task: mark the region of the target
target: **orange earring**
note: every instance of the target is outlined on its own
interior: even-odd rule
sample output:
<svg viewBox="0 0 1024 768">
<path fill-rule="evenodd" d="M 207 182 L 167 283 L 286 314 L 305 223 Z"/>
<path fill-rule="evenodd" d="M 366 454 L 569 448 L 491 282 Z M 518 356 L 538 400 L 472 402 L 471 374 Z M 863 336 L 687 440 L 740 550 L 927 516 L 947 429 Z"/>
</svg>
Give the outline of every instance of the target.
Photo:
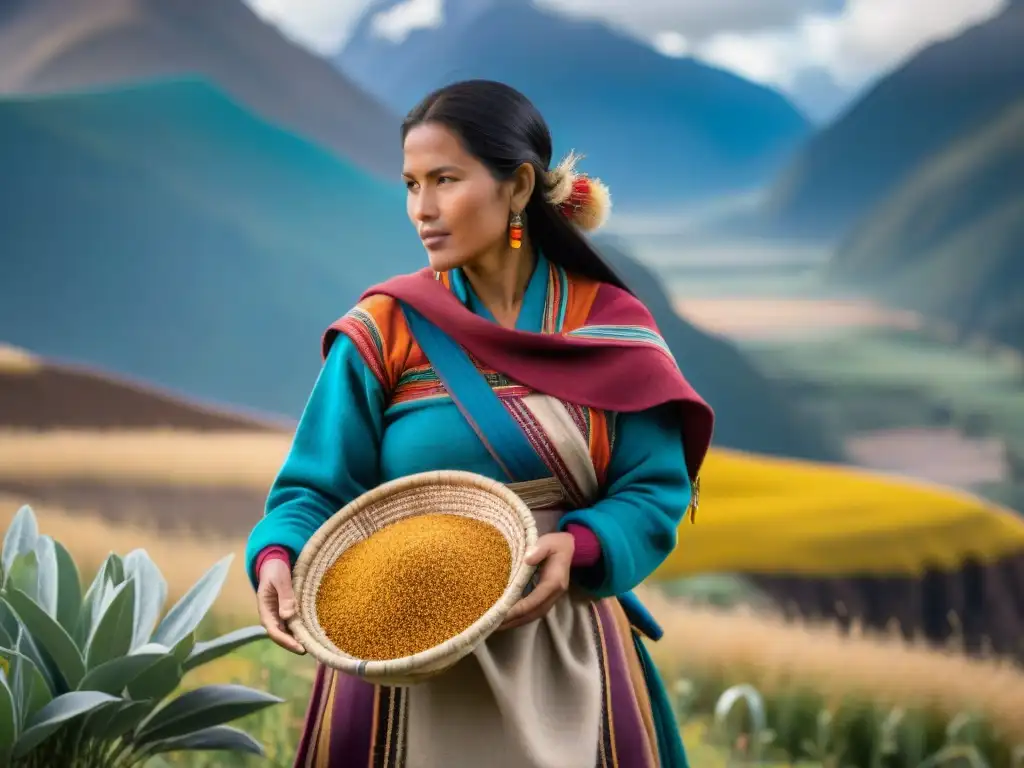
<svg viewBox="0 0 1024 768">
<path fill-rule="evenodd" d="M 509 224 L 509 244 L 514 249 L 519 249 L 522 243 L 523 223 L 522 213 L 517 212 L 513 212 Z"/>
</svg>

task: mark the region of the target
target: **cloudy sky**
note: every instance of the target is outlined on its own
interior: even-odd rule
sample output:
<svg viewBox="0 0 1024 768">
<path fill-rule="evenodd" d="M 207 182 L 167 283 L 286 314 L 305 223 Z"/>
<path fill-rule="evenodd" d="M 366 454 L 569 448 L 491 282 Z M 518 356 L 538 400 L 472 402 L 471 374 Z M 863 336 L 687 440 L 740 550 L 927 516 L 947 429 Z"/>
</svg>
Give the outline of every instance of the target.
<svg viewBox="0 0 1024 768">
<path fill-rule="evenodd" d="M 946 37 L 997 12 L 1008 0 L 537 0 L 538 4 L 570 14 L 604 20 L 644 40 L 666 55 L 691 55 L 777 87 L 791 95 L 811 116 L 825 120 L 875 77 L 931 41 Z M 368 4 L 368 0 L 247 0 L 262 16 L 278 24 L 288 35 L 320 53 L 330 54 L 343 46 L 351 27 Z M 385 31 L 439 23 L 443 20 L 443 0 L 406 0 L 391 12 Z"/>
</svg>

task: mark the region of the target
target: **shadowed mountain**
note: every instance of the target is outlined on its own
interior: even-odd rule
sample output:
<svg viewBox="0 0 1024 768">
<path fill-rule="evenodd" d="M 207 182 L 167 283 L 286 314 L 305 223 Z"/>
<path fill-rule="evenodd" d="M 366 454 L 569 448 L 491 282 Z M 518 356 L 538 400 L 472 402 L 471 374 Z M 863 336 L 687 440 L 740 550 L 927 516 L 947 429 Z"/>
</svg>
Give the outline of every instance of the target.
<svg viewBox="0 0 1024 768">
<path fill-rule="evenodd" d="M 453 81 L 472 78 L 496 79 L 516 87 L 536 103 L 552 130 L 558 155 L 572 148 L 586 155 L 582 168 L 608 182 L 618 203 L 624 206 L 672 206 L 673 202 L 758 186 L 777 172 L 809 131 L 808 122 L 781 93 L 689 58 L 669 58 L 602 23 L 569 18 L 522 0 L 445 0 L 441 26 L 411 30 L 405 37 L 390 36 L 382 29 L 403 0 L 375 0 L 362 16 L 337 61 L 347 75 L 402 114 L 432 89 Z"/>
<path fill-rule="evenodd" d="M 765 212 L 770 228 L 776 232 L 832 239 L 844 235 L 848 229 L 941 152 L 988 124 L 1024 93 L 1024 2 L 1014 1 L 993 18 L 972 27 L 956 37 L 930 45 L 883 78 L 832 124 L 819 131 L 807 144 L 771 191 Z"/>
<path fill-rule="evenodd" d="M 262 21 L 240 0 L 87 0 L 10 0 L 0 4 L 0 93 L 45 93 L 125 83 L 160 77 L 199 76 L 212 81 L 266 119 L 301 134 L 362 167 L 393 177 L 400 167 L 400 149 L 396 117 L 326 62 L 286 38 L 274 27 Z"/>
<path fill-rule="evenodd" d="M 657 276 L 629 255 L 623 247 L 610 238 L 602 237 L 596 241 L 609 264 L 651 311 L 663 335 L 689 381 L 716 410 L 715 445 L 772 455 L 819 460 L 838 460 L 842 458 L 841 448 L 794 410 L 771 381 L 767 379 L 728 341 L 705 333 L 678 315 Z"/>
<path fill-rule="evenodd" d="M 365 287 L 393 273 L 419 267 L 422 251 L 405 217 L 401 185 L 385 185 L 310 143 L 261 121 L 208 83 L 183 80 L 73 95 L 0 100 L 0 230 L 1 236 L 0 338 L 48 357 L 83 363 L 160 385 L 195 398 L 288 415 L 298 414 L 320 363 L 318 339 L 324 327 L 350 306 Z"/>
<path fill-rule="evenodd" d="M 981 334 L 1024 349 L 1024 187 L 1024 96 L 1014 106 L 932 158 L 872 211 L 841 247 L 831 267 L 830 278 L 875 289 L 893 301 L 953 323 L 963 334 Z"/>
</svg>

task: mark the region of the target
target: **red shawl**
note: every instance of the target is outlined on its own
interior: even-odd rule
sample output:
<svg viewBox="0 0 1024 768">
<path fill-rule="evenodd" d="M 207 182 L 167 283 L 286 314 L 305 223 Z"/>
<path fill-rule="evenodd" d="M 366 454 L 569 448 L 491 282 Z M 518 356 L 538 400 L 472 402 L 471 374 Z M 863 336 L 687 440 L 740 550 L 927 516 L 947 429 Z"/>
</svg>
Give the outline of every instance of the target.
<svg viewBox="0 0 1024 768">
<path fill-rule="evenodd" d="M 364 292 L 362 299 L 381 293 L 408 304 L 434 323 L 485 365 L 534 390 L 568 402 L 614 412 L 636 412 L 671 402 L 679 404 L 685 452 L 690 478 L 696 480 L 712 439 L 714 411 L 686 380 L 672 356 L 655 344 L 639 342 L 636 338 L 578 337 L 573 335 L 532 333 L 508 329 L 482 318 L 466 308 L 429 268 L 414 273 L 394 277 Z M 627 326 L 660 333 L 649 311 L 639 300 L 626 291 L 609 284 L 601 284 L 584 326 Z M 340 319 L 324 333 L 324 354 L 339 331 Z"/>
</svg>

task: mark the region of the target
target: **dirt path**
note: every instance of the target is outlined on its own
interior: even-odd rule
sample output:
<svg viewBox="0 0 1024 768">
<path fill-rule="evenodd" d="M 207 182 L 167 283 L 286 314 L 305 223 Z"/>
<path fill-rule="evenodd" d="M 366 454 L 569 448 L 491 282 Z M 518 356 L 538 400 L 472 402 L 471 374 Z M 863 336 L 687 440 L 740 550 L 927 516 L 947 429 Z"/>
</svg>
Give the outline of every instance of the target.
<svg viewBox="0 0 1024 768">
<path fill-rule="evenodd" d="M 847 452 L 853 461 L 864 467 L 898 473 L 945 485 L 967 488 L 984 483 L 997 483 L 1003 481 L 1009 473 L 1005 444 L 997 438 L 972 439 L 953 429 L 923 428 L 898 428 L 871 431 L 852 435 L 843 442 Z"/>
<path fill-rule="evenodd" d="M 922 319 L 914 312 L 886 308 L 866 299 L 752 298 L 680 299 L 674 302 L 678 312 L 703 330 L 737 340 L 786 338 L 799 337 L 831 330 L 855 328 L 890 328 L 902 330 L 915 330 L 922 327 Z"/>
</svg>

